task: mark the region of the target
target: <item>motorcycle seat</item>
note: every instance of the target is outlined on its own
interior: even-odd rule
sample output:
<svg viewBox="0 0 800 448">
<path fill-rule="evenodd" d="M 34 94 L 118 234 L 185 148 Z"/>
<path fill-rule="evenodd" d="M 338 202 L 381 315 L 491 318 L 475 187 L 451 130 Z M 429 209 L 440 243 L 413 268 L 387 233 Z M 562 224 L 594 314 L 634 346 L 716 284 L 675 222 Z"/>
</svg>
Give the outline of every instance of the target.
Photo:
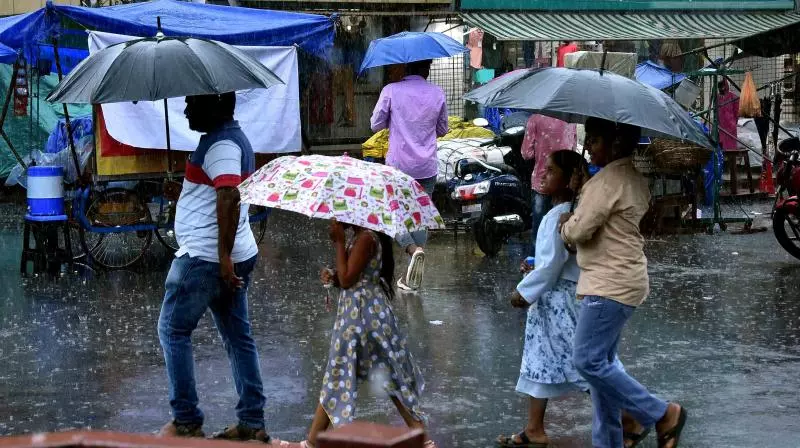
<svg viewBox="0 0 800 448">
<path fill-rule="evenodd" d="M 490 163 L 486 162 L 482 163 L 475 161 L 468 161 L 470 162 L 463 163 L 460 167 L 460 171 L 461 175 L 463 175 L 485 171 L 486 169 L 484 165 L 493 167 L 501 171 L 502 174 L 518 175 L 516 171 L 513 167 L 503 163 Z"/>
</svg>

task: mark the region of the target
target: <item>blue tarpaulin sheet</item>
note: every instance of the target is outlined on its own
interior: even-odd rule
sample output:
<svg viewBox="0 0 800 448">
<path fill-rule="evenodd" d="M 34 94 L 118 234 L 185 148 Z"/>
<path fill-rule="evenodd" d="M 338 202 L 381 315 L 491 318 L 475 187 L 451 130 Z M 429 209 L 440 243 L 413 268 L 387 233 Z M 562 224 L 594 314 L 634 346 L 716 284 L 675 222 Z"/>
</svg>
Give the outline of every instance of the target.
<svg viewBox="0 0 800 448">
<path fill-rule="evenodd" d="M 155 36 L 157 29 L 157 17 L 161 17 L 162 29 L 166 35 L 198 37 L 217 40 L 234 45 L 273 46 L 287 46 L 296 45 L 308 52 L 322 57 L 333 44 L 334 23 L 331 18 L 319 15 L 236 7 L 201 4 L 171 0 L 158 0 L 148 2 L 96 8 L 52 4 L 48 2 L 46 7 L 31 13 L 0 19 L 0 42 L 16 50 L 37 43 L 49 43 L 53 34 L 57 35 L 61 18 L 68 18 L 91 30 L 145 37 Z"/>
<path fill-rule="evenodd" d="M 9 64 L 13 64 L 17 58 L 17 54 L 15 50 L 0 43 L 0 63 Z"/>
<path fill-rule="evenodd" d="M 650 61 L 646 61 L 638 64 L 635 70 L 635 74 L 637 81 L 661 90 L 671 87 L 681 82 L 686 76 L 681 73 L 675 73 L 665 67 Z"/>
</svg>

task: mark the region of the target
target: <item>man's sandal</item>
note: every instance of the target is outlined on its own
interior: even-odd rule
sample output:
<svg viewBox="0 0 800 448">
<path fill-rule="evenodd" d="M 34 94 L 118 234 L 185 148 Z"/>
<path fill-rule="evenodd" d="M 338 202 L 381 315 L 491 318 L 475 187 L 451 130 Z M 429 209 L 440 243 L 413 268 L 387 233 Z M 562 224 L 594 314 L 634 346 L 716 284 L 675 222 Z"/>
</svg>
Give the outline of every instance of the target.
<svg viewBox="0 0 800 448">
<path fill-rule="evenodd" d="M 684 408 L 681 407 L 679 419 L 678 423 L 672 428 L 658 435 L 658 448 L 666 448 L 668 443 L 673 442 L 672 448 L 678 448 L 678 446 L 681 434 L 686 422 L 688 415 Z"/>
<path fill-rule="evenodd" d="M 625 432 L 623 436 L 624 438 L 624 442 L 626 442 L 625 447 L 630 448 L 634 448 L 640 444 L 650 433 L 652 428 L 646 428 L 640 433 Z M 628 445 L 627 442 L 632 442 L 632 444 Z"/>
</svg>

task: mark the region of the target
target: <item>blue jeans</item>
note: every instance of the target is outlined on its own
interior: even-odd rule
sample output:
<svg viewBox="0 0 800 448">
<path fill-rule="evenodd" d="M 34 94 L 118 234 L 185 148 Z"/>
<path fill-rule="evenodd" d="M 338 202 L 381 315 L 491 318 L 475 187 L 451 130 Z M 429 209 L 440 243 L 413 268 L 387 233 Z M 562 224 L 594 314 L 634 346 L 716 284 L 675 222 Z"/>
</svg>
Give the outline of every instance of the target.
<svg viewBox="0 0 800 448">
<path fill-rule="evenodd" d="M 227 292 L 219 277 L 219 264 L 184 255 L 173 260 L 165 285 L 166 291 L 159 319 L 158 330 L 161 345 L 164 352 L 169 383 L 169 397 L 175 421 L 186 424 L 202 424 L 205 417 L 199 408 L 195 382 L 191 335 L 206 310 L 210 308 L 215 323 L 228 354 L 239 399 L 236 410 L 239 423 L 254 429 L 263 429 L 265 400 L 256 345 L 250 334 L 250 325 L 248 317 L 247 289 L 258 256 L 234 265 L 236 274 L 244 280 L 244 287 L 234 292 Z"/>
<path fill-rule="evenodd" d="M 414 231 L 416 232 L 398 234 L 396 238 L 399 245 L 405 250 L 412 245 L 423 247 L 427 241 L 428 234 L 426 230 Z M 437 176 L 424 179 L 416 179 L 420 184 L 428 195 L 432 197 L 436 184 Z"/>
<path fill-rule="evenodd" d="M 589 384 L 593 407 L 593 416 L 592 439 L 594 448 L 618 448 L 624 446 L 621 418 L 621 410 L 626 410 L 640 423 L 646 427 L 651 427 L 666 414 L 668 403 L 650 394 L 647 389 L 626 373 L 615 361 L 623 327 L 635 310 L 635 307 L 624 305 L 611 299 L 595 296 L 586 296 L 582 301 L 582 306 L 578 317 L 573 350 L 573 360 L 576 368 Z"/>
<path fill-rule="evenodd" d="M 536 239 L 540 225 L 544 217 L 552 208 L 552 200 L 550 196 L 541 194 L 532 190 L 532 239 L 531 256 L 535 256 Z"/>
</svg>

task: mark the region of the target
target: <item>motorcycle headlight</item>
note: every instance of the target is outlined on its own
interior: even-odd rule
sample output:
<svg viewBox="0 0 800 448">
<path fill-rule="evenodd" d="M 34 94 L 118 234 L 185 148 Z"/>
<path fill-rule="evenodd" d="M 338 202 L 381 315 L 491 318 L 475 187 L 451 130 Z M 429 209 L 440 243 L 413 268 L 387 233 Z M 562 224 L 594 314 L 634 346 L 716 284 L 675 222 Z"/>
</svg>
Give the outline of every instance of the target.
<svg viewBox="0 0 800 448">
<path fill-rule="evenodd" d="M 473 192 L 474 196 L 481 196 L 486 194 L 489 192 L 491 184 L 490 181 L 486 180 L 488 181 L 483 181 L 475 185 Z"/>
</svg>

